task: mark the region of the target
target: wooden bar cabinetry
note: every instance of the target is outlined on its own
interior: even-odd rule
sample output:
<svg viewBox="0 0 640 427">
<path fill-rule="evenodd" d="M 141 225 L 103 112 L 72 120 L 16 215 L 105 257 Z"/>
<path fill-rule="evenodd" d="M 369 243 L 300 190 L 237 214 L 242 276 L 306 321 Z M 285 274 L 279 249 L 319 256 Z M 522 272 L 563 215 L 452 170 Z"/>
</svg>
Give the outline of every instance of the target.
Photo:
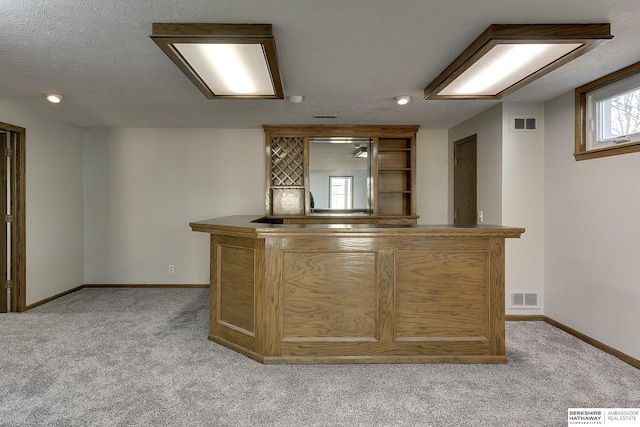
<svg viewBox="0 0 640 427">
<path fill-rule="evenodd" d="M 297 222 L 317 222 L 317 219 L 309 220 L 302 219 L 311 216 L 311 198 L 309 176 L 309 144 L 311 138 L 369 138 L 371 142 L 371 149 L 368 155 L 372 157 L 370 201 L 370 211 L 368 215 L 362 215 L 362 222 L 383 223 L 387 220 L 391 223 L 416 223 L 416 191 L 415 158 L 417 125 L 362 126 L 264 125 L 267 153 L 266 176 L 266 217 L 279 218 L 298 217 Z"/>
<path fill-rule="evenodd" d="M 276 224 L 258 216 L 234 216 L 190 223 L 192 230 L 211 234 L 211 277 L 209 338 L 263 363 L 502 363 L 506 362 L 504 319 L 504 239 L 519 237 L 524 229 L 489 225 L 453 226 L 355 224 Z"/>
</svg>

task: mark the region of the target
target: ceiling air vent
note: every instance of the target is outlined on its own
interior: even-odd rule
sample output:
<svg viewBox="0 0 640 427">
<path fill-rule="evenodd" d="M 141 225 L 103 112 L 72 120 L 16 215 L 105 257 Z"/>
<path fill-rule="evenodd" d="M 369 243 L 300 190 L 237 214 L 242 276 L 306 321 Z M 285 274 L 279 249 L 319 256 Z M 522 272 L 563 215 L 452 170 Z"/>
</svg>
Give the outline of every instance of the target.
<svg viewBox="0 0 640 427">
<path fill-rule="evenodd" d="M 510 292 L 509 304 L 509 308 L 526 308 L 524 309 L 533 308 L 539 308 L 539 294 L 536 292 Z"/>
</svg>

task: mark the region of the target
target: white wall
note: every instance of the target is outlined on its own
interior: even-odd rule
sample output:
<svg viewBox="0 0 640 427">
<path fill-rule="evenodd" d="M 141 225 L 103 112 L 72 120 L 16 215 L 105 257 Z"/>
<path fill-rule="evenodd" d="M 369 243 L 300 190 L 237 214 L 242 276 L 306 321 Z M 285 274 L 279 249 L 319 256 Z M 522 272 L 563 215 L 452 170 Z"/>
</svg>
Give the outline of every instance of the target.
<svg viewBox="0 0 640 427">
<path fill-rule="evenodd" d="M 417 195 L 417 211 L 419 224 L 446 224 L 448 220 L 448 189 L 447 184 L 449 171 L 448 134 L 447 130 L 432 130 L 420 129 L 417 134 L 416 151 L 416 157 L 417 173 L 416 177 Z"/>
<path fill-rule="evenodd" d="M 84 129 L 33 113 L 12 102 L 0 99 L 0 121 L 25 128 L 26 136 L 26 304 L 30 305 L 83 284 L 83 148 Z"/>
<path fill-rule="evenodd" d="M 574 105 L 573 92 L 545 103 L 545 314 L 558 321 L 635 358 L 640 360 L 640 333 L 637 327 L 640 323 L 640 264 L 639 260 L 640 212 L 640 152 L 577 162 L 573 159 L 574 135 Z"/>
<path fill-rule="evenodd" d="M 540 307 L 536 309 L 510 309 L 507 302 L 506 314 L 543 314 L 544 275 L 544 135 L 543 131 L 530 133 L 510 131 L 510 120 L 512 115 L 524 114 L 537 116 L 542 119 L 545 105 L 537 103 L 502 103 L 460 124 L 449 130 L 449 156 L 453 160 L 453 142 L 477 134 L 477 148 L 478 210 L 483 211 L 485 224 L 491 224 L 523 227 L 527 230 L 520 239 L 506 239 L 505 289 L 507 298 L 510 292 L 537 292 L 540 296 Z M 450 215 L 448 220 L 453 223 L 453 166 L 451 166 L 449 176 Z"/>
<path fill-rule="evenodd" d="M 209 234 L 191 232 L 188 222 L 230 215 L 264 213 L 265 187 L 265 150 L 263 130 L 187 129 L 92 129 L 85 145 L 85 196 L 86 204 L 85 233 L 85 284 L 207 284 L 209 280 Z M 175 273 L 170 274 L 167 267 L 171 264 L 175 266 Z"/>
<path fill-rule="evenodd" d="M 449 150 L 450 168 L 448 184 L 449 192 L 449 213 L 448 222 L 453 223 L 453 143 L 477 133 L 477 174 L 478 200 L 477 207 L 484 212 L 484 223 L 498 225 L 502 224 L 502 108 L 502 104 L 499 104 L 450 129 L 448 137 L 449 143 Z"/>
<path fill-rule="evenodd" d="M 525 232 L 520 239 L 506 239 L 505 259 L 506 257 L 505 276 L 507 296 L 507 313 L 523 315 L 530 314 L 538 315 L 543 313 L 544 303 L 544 191 L 544 103 L 503 103 L 502 174 L 502 224 L 526 228 Z M 509 292 L 538 292 L 539 309 L 509 308 Z M 538 117 L 539 131 L 515 131 L 510 128 L 514 116 Z"/>
<path fill-rule="evenodd" d="M 92 129 L 88 134 L 84 154 L 85 176 L 85 284 L 204 284 L 209 282 L 209 240 L 206 234 L 192 232 L 188 226 L 189 221 L 239 214 L 264 214 L 265 160 L 264 137 L 262 130 L 172 129 Z M 418 211 L 422 223 L 443 223 L 447 217 L 447 131 L 420 131 L 418 137 Z M 175 274 L 168 274 L 168 264 L 175 264 Z"/>
</svg>

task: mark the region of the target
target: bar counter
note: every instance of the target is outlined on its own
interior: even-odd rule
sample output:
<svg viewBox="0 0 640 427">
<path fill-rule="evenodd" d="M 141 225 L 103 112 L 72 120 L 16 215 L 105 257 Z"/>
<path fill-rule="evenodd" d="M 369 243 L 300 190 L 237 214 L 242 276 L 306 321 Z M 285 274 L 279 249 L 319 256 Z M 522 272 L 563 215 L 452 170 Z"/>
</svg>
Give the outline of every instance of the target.
<svg viewBox="0 0 640 427">
<path fill-rule="evenodd" d="M 519 238 L 525 229 L 490 225 L 462 226 L 442 225 L 326 224 L 292 224 L 276 219 L 256 215 L 218 218 L 190 223 L 192 230 L 211 234 L 210 266 L 211 278 L 209 339 L 263 363 L 506 363 L 504 317 L 504 238 Z"/>
</svg>

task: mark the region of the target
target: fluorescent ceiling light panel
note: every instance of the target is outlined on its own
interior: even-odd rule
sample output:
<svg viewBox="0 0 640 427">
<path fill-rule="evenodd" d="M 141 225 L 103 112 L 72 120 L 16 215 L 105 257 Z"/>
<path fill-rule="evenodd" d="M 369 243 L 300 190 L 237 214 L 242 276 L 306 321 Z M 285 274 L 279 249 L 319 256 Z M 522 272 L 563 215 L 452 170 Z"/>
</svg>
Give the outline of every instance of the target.
<svg viewBox="0 0 640 427">
<path fill-rule="evenodd" d="M 219 96 L 226 95 L 242 95 L 247 96 L 251 95 L 274 96 L 275 92 L 261 44 L 218 44 L 174 43 L 174 47 L 198 74 L 203 81 L 211 88 L 213 93 Z"/>
<path fill-rule="evenodd" d="M 439 95 L 478 95 L 495 96 L 517 82 L 525 78 L 547 65 L 578 48 L 583 44 L 575 43 L 571 44 L 498 44 L 479 60 L 472 65 L 450 84 L 441 91 Z"/>
<path fill-rule="evenodd" d="M 260 98 L 283 99 L 283 91 L 277 64 L 275 45 L 271 31 L 271 25 L 265 24 L 254 25 L 216 24 L 153 24 L 152 39 L 205 95 L 208 99 L 225 98 Z"/>
<path fill-rule="evenodd" d="M 492 25 L 477 39 L 424 90 L 425 99 L 498 99 L 520 88 L 556 68 L 585 53 L 601 43 L 611 38 L 609 24 L 571 24 L 567 25 Z"/>
</svg>

